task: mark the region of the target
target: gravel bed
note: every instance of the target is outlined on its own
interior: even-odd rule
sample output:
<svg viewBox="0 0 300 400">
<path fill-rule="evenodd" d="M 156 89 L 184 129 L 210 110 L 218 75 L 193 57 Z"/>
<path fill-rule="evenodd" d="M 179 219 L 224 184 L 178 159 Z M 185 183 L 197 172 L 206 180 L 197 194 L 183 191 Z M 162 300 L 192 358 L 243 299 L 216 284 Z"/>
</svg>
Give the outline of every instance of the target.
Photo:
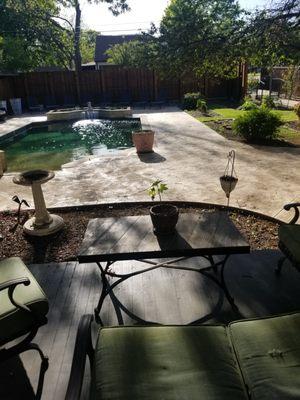
<svg viewBox="0 0 300 400">
<path fill-rule="evenodd" d="M 89 219 L 93 218 L 126 216 L 131 215 L 145 215 L 149 213 L 149 208 L 143 205 L 139 206 L 125 206 L 122 208 L 112 208 L 95 207 L 84 210 L 79 210 L 69 211 L 61 210 L 55 213 L 64 218 L 66 225 L 64 230 L 60 233 L 48 238 L 33 238 L 23 234 L 22 226 L 20 225 L 15 229 L 13 229 L 16 224 L 16 212 L 0 212 L 0 231 L 1 237 L 0 246 L 0 259 L 13 256 L 19 256 L 27 263 L 40 263 L 59 262 L 75 260 L 83 238 Z M 230 212 L 231 219 L 250 244 L 252 250 L 265 249 L 276 249 L 278 241 L 277 233 L 278 229 L 278 224 L 257 216 L 250 215 L 243 212 Z M 179 209 L 183 212 L 209 212 L 200 207 L 187 207 Z M 33 214 L 30 212 L 23 212 L 20 217 L 23 222 Z"/>
</svg>

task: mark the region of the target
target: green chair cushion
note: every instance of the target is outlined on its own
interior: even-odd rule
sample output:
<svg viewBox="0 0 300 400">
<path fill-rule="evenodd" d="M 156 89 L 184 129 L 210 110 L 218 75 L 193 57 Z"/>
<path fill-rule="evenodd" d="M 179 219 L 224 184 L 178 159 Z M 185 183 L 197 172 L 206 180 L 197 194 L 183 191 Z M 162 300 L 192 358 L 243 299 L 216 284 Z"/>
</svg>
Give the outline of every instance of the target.
<svg viewBox="0 0 300 400">
<path fill-rule="evenodd" d="M 282 316 L 262 319 L 250 320 L 232 323 L 229 327 L 230 336 L 244 377 L 245 382 L 249 389 L 252 400 L 269 400 L 276 399 L 285 400 L 300 399 L 300 313 Z"/>
<path fill-rule="evenodd" d="M 96 346 L 91 395 L 92 400 L 126 400 L 197 400 L 201 399 L 210 400 L 230 400 L 247 399 L 239 369 L 235 361 L 225 327 L 221 326 L 192 326 L 174 327 L 170 326 L 152 327 L 124 327 L 104 328 L 100 330 Z"/>
<path fill-rule="evenodd" d="M 14 257 L 3 260 L 0 263 L 0 282 L 2 283 L 13 279 L 25 277 L 29 278 L 30 282 L 29 286 L 20 285 L 16 287 L 14 294 L 14 298 L 16 301 L 29 307 L 38 317 L 43 318 L 47 313 L 49 308 L 46 296 L 34 277 L 20 258 Z M 34 323 L 34 319 L 27 313 L 22 310 L 16 308 L 10 301 L 8 295 L 8 289 L 0 291 L 0 346 L 15 338 L 29 331 Z"/>
<path fill-rule="evenodd" d="M 279 242 L 281 242 L 287 250 L 288 252 L 292 257 L 295 262 L 300 264 L 300 225 L 298 225 L 284 224 L 279 227 L 278 236 L 279 234 Z"/>
</svg>

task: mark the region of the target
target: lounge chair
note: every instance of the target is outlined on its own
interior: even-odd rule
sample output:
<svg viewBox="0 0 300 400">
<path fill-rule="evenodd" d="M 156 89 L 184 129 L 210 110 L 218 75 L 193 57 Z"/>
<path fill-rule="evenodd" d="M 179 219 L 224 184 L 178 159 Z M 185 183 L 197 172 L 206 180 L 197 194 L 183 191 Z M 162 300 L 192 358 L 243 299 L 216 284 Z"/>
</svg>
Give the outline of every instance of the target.
<svg viewBox="0 0 300 400">
<path fill-rule="evenodd" d="M 284 206 L 284 209 L 287 211 L 294 209 L 295 214 L 290 223 L 281 225 L 278 230 L 279 242 L 278 246 L 284 255 L 279 261 L 276 269 L 276 273 L 280 275 L 284 262 L 288 259 L 296 269 L 300 272 L 300 225 L 295 223 L 299 222 L 298 221 L 300 214 L 300 203 L 291 203 Z"/>
<path fill-rule="evenodd" d="M 44 375 L 48 367 L 48 360 L 38 346 L 32 342 L 39 328 L 48 322 L 46 316 L 49 308 L 46 296 L 34 277 L 25 265 L 20 258 L 14 257 L 0 261 L 0 363 L 5 362 L 12 357 L 29 350 L 37 350 L 41 358 L 41 366 L 37 391 L 36 398 L 40 399 L 42 391 Z M 17 344 L 13 343 L 16 339 L 20 339 Z"/>
<path fill-rule="evenodd" d="M 270 399 L 295 400 L 300 398 L 300 313 L 234 322 L 228 326 L 220 325 L 180 326 L 125 326 L 101 328 L 98 332 L 95 350 L 92 346 L 91 335 L 91 316 L 83 316 L 79 326 L 70 378 L 65 400 L 79 400 L 85 369 L 86 355 L 90 358 L 91 369 L 90 400 L 156 400 L 160 399 L 169 400 L 179 399 L 196 400 L 200 399 L 211 400 L 247 400 L 252 399 L 259 400 Z"/>
</svg>

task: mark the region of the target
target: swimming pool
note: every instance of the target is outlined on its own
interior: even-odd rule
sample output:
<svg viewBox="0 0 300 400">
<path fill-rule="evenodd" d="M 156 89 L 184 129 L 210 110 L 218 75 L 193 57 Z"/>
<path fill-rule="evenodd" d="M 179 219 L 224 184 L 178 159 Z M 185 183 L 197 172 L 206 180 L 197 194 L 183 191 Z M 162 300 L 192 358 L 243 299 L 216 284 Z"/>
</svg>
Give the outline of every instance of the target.
<svg viewBox="0 0 300 400">
<path fill-rule="evenodd" d="M 61 123 L 51 124 L 46 126 L 33 128 L 26 132 L 15 137 L 12 141 L 1 144 L 0 147 L 5 150 L 8 167 L 8 172 L 44 168 L 42 169 L 58 170 L 64 164 L 81 158 L 88 155 L 95 155 L 99 156 L 103 155 L 133 146 L 132 138 L 131 134 L 133 130 L 139 130 L 141 126 L 140 120 L 136 119 L 128 120 L 102 120 L 83 120 L 72 123 Z"/>
</svg>

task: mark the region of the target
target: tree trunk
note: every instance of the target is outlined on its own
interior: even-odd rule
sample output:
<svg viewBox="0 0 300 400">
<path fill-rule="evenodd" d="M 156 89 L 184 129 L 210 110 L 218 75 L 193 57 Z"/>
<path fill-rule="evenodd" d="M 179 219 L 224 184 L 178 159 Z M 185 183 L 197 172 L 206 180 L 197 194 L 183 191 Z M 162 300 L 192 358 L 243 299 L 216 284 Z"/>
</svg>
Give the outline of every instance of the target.
<svg viewBox="0 0 300 400">
<path fill-rule="evenodd" d="M 77 98 L 78 102 L 81 106 L 82 101 L 81 94 L 80 82 L 82 80 L 80 79 L 81 75 L 81 53 L 80 48 L 81 26 L 81 11 L 79 1 L 76 2 L 75 10 L 76 14 L 75 23 L 74 46 L 74 53 L 75 75 L 76 86 Z"/>
</svg>

